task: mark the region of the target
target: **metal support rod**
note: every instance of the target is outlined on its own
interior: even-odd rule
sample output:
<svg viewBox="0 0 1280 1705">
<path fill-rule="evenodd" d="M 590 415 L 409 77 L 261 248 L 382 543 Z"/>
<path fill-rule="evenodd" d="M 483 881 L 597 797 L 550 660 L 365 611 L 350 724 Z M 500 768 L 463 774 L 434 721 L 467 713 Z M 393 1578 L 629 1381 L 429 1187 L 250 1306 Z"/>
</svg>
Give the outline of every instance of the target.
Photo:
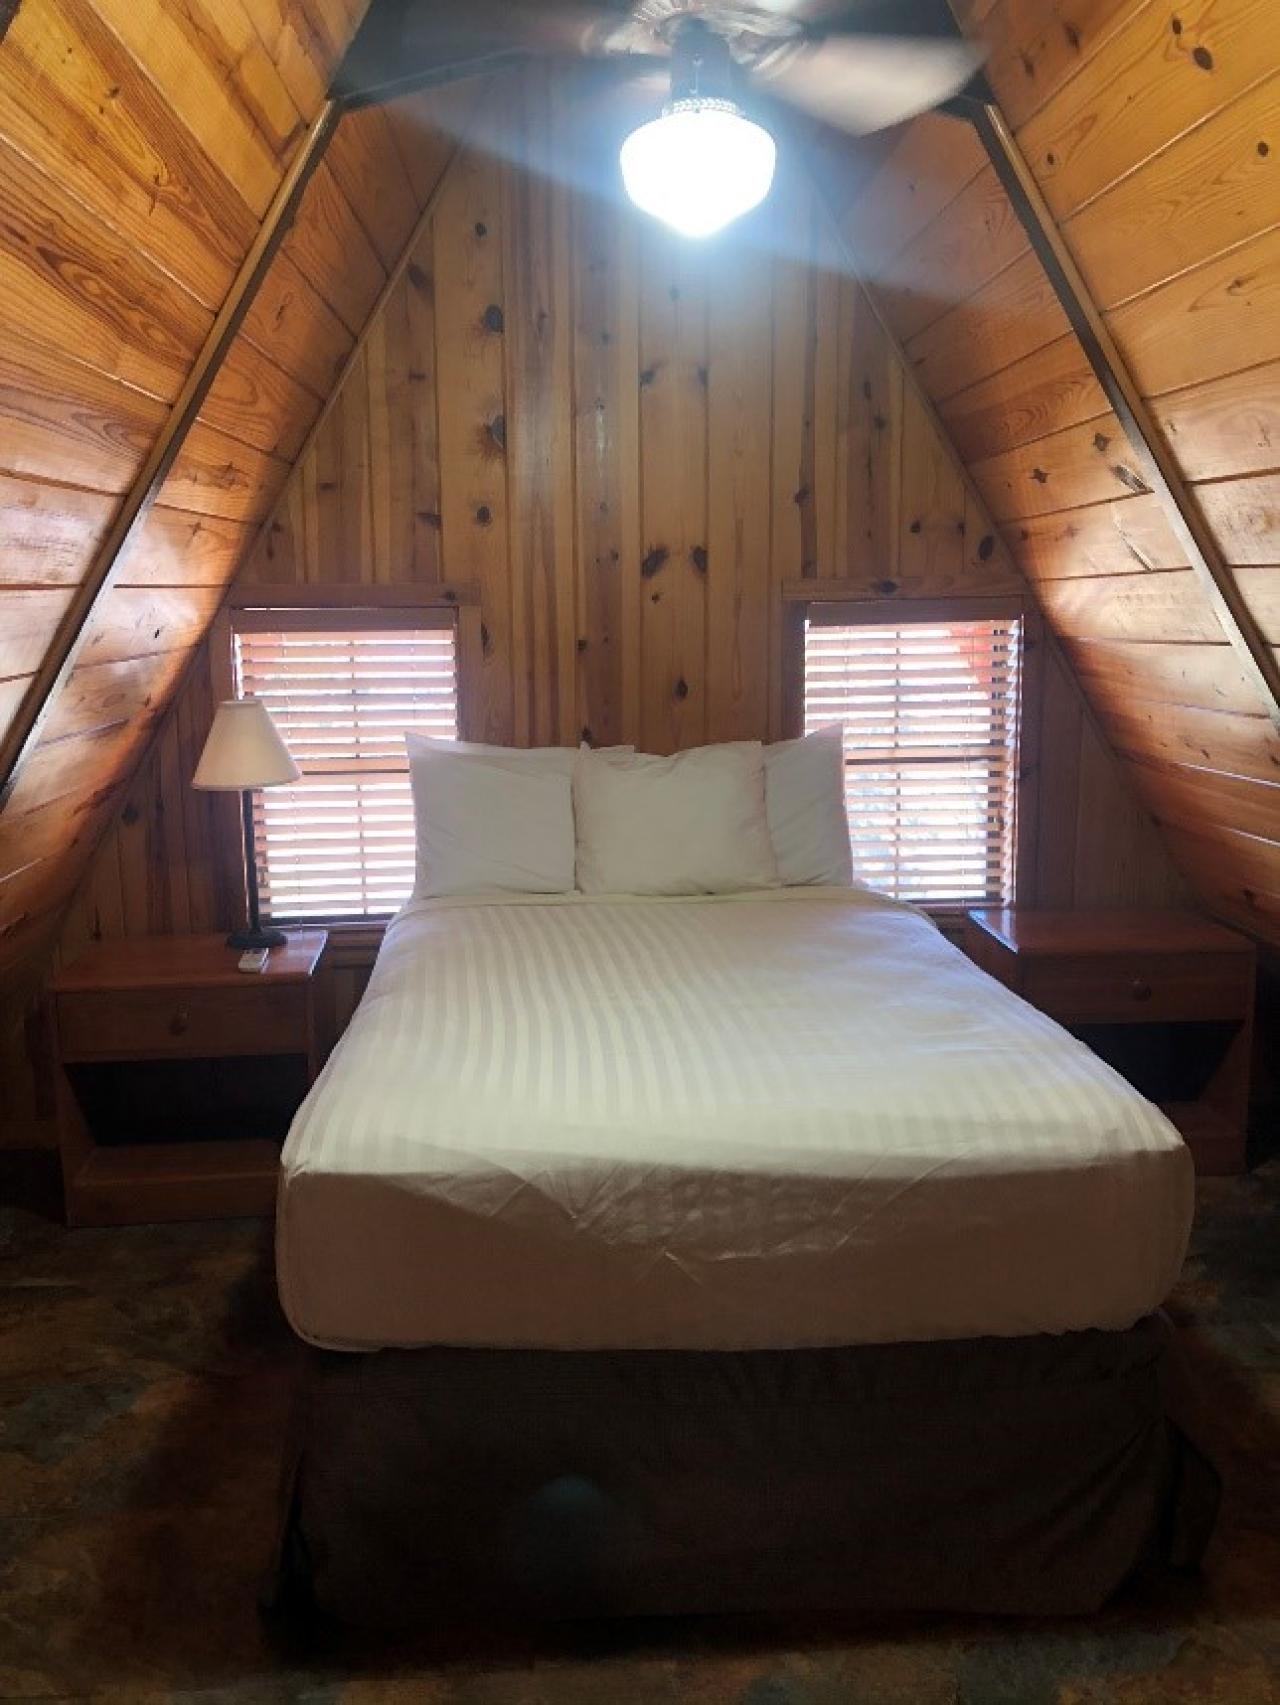
<svg viewBox="0 0 1280 1705">
<path fill-rule="evenodd" d="M 1158 498 L 1225 635 L 1273 721 L 1280 727 L 1280 667 L 1256 622 L 1215 539 L 1162 436 L 1058 228 L 1021 149 L 987 89 L 979 96 L 963 95 L 949 105 L 973 123 L 1087 358 L 1142 465 L 1144 480 Z"/>
</svg>

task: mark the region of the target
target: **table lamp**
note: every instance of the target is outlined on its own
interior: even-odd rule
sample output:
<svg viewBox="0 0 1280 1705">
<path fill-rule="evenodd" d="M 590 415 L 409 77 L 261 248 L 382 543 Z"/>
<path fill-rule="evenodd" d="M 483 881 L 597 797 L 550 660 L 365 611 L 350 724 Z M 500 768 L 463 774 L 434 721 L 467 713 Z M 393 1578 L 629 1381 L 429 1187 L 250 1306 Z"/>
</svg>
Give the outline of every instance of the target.
<svg viewBox="0 0 1280 1705">
<path fill-rule="evenodd" d="M 279 929 L 263 928 L 261 923 L 254 841 L 252 790 L 297 781 L 300 773 L 262 701 L 252 696 L 220 702 L 192 781 L 196 789 L 241 792 L 247 897 L 248 927 L 228 934 L 227 945 L 240 950 L 261 949 L 284 945 L 288 937 Z"/>
</svg>

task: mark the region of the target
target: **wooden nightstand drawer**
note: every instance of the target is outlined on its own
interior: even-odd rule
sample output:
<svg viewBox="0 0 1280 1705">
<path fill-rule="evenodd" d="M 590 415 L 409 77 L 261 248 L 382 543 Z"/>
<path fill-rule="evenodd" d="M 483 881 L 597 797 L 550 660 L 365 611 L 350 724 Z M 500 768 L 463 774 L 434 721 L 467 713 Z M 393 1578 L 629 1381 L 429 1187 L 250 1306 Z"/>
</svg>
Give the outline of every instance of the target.
<svg viewBox="0 0 1280 1705">
<path fill-rule="evenodd" d="M 1248 1012 L 1252 979 L 1252 964 L 1237 953 L 1173 954 L 1126 952 L 1031 960 L 1022 969 L 1022 994 L 1034 1005 L 1062 1022 L 1107 1023 L 1239 1019 Z"/>
<path fill-rule="evenodd" d="M 75 991 L 58 995 L 57 1012 L 60 1053 L 65 1061 L 178 1056 L 187 1058 L 301 1052 L 308 1049 L 308 992 L 303 985 L 252 985 L 246 977 L 246 987 L 230 991 L 213 987 Z"/>
</svg>

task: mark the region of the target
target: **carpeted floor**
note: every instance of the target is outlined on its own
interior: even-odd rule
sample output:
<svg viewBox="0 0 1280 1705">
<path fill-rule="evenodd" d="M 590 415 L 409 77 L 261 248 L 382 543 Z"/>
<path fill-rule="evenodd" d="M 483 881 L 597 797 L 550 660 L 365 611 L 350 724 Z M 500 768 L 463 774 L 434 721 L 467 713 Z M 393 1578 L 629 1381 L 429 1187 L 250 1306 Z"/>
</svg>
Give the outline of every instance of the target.
<svg viewBox="0 0 1280 1705">
<path fill-rule="evenodd" d="M 0 1698 L 332 1705 L 675 1705 L 1186 1705 L 1280 1705 L 1280 1160 L 1248 1176 L 1203 1185 L 1194 1248 L 1173 1310 L 1211 1401 L 1212 1449 L 1228 1480 L 1225 1513 L 1202 1577 L 1147 1587 L 1088 1623 L 726 1624 L 691 1623 L 590 1628 L 485 1648 L 292 1650 L 258 1620 L 254 1596 L 269 1549 L 291 1344 L 274 1299 L 269 1227 L 254 1222 L 69 1233 L 34 1211 L 0 1207 Z"/>
</svg>

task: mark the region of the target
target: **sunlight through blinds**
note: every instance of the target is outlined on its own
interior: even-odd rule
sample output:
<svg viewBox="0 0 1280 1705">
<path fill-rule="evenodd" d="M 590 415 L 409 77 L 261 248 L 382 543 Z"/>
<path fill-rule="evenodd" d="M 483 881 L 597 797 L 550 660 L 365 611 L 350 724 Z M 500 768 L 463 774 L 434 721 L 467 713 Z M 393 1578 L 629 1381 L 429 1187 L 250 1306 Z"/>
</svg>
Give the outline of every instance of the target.
<svg viewBox="0 0 1280 1705">
<path fill-rule="evenodd" d="M 805 634 L 804 711 L 806 733 L 838 721 L 844 724 L 845 788 L 855 874 L 871 886 L 894 897 L 929 904 L 1003 903 L 1012 899 L 1015 867 L 1021 649 L 1020 619 L 850 625 L 810 615 Z"/>
<path fill-rule="evenodd" d="M 301 625 L 267 631 L 256 624 L 235 634 L 237 690 L 262 698 L 303 775 L 299 783 L 254 794 L 256 849 L 263 913 L 276 922 L 384 917 L 397 909 L 410 892 L 414 879 L 415 833 L 404 734 L 407 728 L 452 739 L 457 733 L 457 663 L 454 625 L 426 626 L 419 614 L 415 626 L 369 625 L 355 630 Z"/>
</svg>

